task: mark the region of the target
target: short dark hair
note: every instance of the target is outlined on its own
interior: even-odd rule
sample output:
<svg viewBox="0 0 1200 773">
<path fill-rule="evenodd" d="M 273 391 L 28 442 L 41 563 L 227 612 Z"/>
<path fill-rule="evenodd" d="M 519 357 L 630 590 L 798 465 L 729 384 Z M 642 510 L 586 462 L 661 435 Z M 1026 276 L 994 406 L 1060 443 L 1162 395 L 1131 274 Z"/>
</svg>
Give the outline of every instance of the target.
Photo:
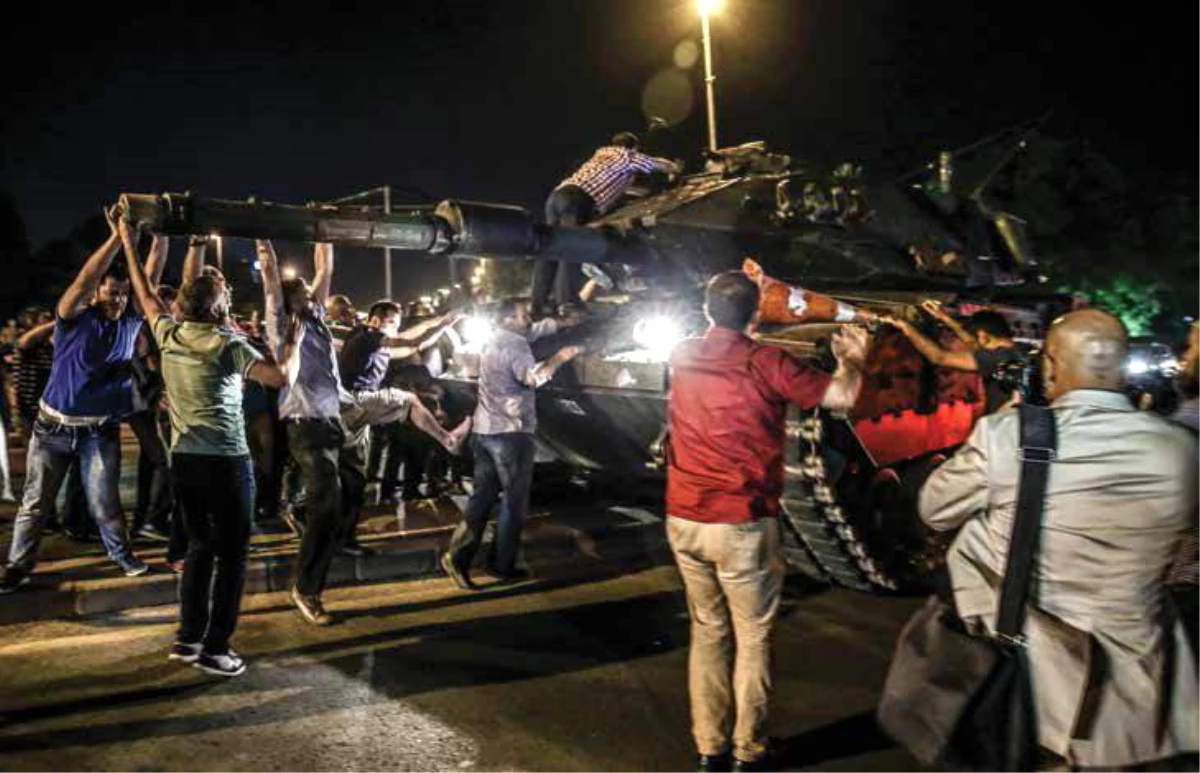
<svg viewBox="0 0 1200 773">
<path fill-rule="evenodd" d="M 758 286 L 741 271 L 727 271 L 713 277 L 706 286 L 705 305 L 706 312 L 713 325 L 741 332 L 751 320 L 758 308 L 760 295 Z"/>
<path fill-rule="evenodd" d="M 225 296 L 224 284 L 221 279 L 210 274 L 203 274 L 185 283 L 179 291 L 178 302 L 180 310 L 185 320 L 206 323 L 215 323 L 223 320 L 216 307 Z"/>
<path fill-rule="evenodd" d="M 161 302 L 168 305 L 175 301 L 178 296 L 178 292 L 173 286 L 162 284 L 157 287 L 157 295 Z"/>
<path fill-rule="evenodd" d="M 101 278 L 100 285 L 109 280 L 119 282 L 129 282 L 130 279 L 124 264 L 112 263 Z"/>
<path fill-rule="evenodd" d="M 637 135 L 631 132 L 621 132 L 614 135 L 611 140 L 611 145 L 636 150 L 640 145 L 640 141 Z"/>
<path fill-rule="evenodd" d="M 994 337 L 1011 339 L 1013 335 L 1012 329 L 1005 317 L 998 312 L 990 310 L 983 310 L 971 315 L 964 324 L 965 329 L 973 334 L 983 331 Z"/>
<path fill-rule="evenodd" d="M 368 318 L 377 318 L 381 319 L 392 314 L 397 314 L 403 316 L 402 308 L 399 304 L 390 300 L 381 300 L 375 302 L 369 307 Z"/>
</svg>

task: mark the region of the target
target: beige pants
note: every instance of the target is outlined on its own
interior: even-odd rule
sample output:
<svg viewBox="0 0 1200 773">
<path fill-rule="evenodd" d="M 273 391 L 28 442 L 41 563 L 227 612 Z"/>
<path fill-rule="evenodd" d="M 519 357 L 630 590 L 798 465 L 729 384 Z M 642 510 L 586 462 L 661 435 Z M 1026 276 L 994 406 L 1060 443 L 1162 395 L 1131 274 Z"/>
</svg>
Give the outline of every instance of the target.
<svg viewBox="0 0 1200 773">
<path fill-rule="evenodd" d="M 779 552 L 779 525 L 776 518 L 741 524 L 706 524 L 668 516 L 667 534 L 685 585 L 691 621 L 691 643 L 689 661 L 689 687 L 695 743 L 700 754 L 719 754 L 732 749 L 737 758 L 750 762 L 765 753 L 765 724 L 772 685 L 770 639 L 781 596 L 785 568 Z"/>
</svg>

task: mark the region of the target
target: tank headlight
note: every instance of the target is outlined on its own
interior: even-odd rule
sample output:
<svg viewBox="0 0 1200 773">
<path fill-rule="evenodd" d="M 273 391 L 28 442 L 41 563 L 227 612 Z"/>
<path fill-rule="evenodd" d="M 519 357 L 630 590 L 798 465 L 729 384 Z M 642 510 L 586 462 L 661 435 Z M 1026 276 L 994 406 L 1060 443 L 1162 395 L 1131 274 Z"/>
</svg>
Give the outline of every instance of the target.
<svg viewBox="0 0 1200 773">
<path fill-rule="evenodd" d="M 633 339 L 636 344 L 651 353 L 657 360 L 664 361 L 669 359 L 671 353 L 674 348 L 684 337 L 681 325 L 675 320 L 667 316 L 657 315 L 639 320 L 635 325 L 633 332 Z"/>
<path fill-rule="evenodd" d="M 1139 358 L 1131 358 L 1128 362 L 1126 366 L 1127 373 L 1131 375 L 1142 375 L 1148 372 L 1149 368 L 1149 364 L 1145 359 Z"/>
<path fill-rule="evenodd" d="M 477 349 L 492 339 L 495 331 L 494 325 L 484 317 L 473 316 L 467 318 L 463 323 L 463 341 L 469 347 Z"/>
</svg>

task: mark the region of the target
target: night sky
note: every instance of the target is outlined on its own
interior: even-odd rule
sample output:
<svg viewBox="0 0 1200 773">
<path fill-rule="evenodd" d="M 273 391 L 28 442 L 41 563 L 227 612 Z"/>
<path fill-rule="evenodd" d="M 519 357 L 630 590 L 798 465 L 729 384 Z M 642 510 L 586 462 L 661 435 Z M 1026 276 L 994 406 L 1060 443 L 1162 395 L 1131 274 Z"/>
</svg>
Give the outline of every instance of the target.
<svg viewBox="0 0 1200 773">
<path fill-rule="evenodd" d="M 699 148 L 705 143 L 701 62 L 682 70 L 674 62 L 680 42 L 700 39 L 694 3 L 680 0 L 549 0 L 442 2 L 330 8 L 297 1 L 221 13 L 207 6 L 147 7 L 95 4 L 84 12 L 55 3 L 25 4 L 21 20 L 0 32 L 6 76 L 0 152 L 0 190 L 15 197 L 34 246 L 64 233 L 119 193 L 191 190 L 229 199 L 250 196 L 291 203 L 333 198 L 387 183 L 436 199 L 453 197 L 521 204 L 538 212 L 548 191 L 612 132 L 645 127 L 644 99 L 656 115 L 685 116 L 675 128 L 681 146 Z M 875 176 L 911 169 L 943 147 L 957 147 L 1052 108 L 1051 134 L 1089 136 L 1123 166 L 1197 173 L 1197 4 L 1089 4 L 849 0 L 727 0 L 713 23 L 721 144 L 764 139 L 768 145 L 820 163 L 859 158 Z M 382 269 L 341 274 L 339 288 L 365 300 L 377 294 Z"/>
</svg>

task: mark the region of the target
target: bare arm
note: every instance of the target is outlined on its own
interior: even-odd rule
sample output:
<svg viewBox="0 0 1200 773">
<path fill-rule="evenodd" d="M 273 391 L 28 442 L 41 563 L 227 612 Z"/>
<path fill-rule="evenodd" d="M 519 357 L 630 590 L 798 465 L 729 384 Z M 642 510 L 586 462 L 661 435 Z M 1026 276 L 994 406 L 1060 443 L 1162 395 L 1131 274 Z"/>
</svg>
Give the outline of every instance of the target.
<svg viewBox="0 0 1200 773">
<path fill-rule="evenodd" d="M 395 337 L 388 338 L 385 342 L 385 346 L 409 347 L 419 344 L 431 333 L 435 332 L 439 333 L 449 325 L 458 321 L 461 317 L 457 312 L 449 312 L 426 320 L 398 333 Z"/>
<path fill-rule="evenodd" d="M 583 352 L 584 348 L 580 346 L 565 346 L 549 358 L 537 364 L 529 370 L 527 384 L 535 388 L 549 381 L 559 368 Z"/>
<path fill-rule="evenodd" d="M 36 326 L 20 336 L 16 343 L 16 347 L 18 351 L 25 351 L 52 338 L 56 323 L 53 321 L 49 321 Z"/>
<path fill-rule="evenodd" d="M 152 237 L 151 247 L 145 265 L 146 273 L 152 287 L 156 289 L 160 283 L 168 258 L 170 240 L 168 236 L 155 233 Z"/>
<path fill-rule="evenodd" d="M 246 377 L 269 388 L 278 389 L 292 386 L 298 378 L 300 362 L 299 328 L 293 321 L 286 333 L 281 360 L 277 362 L 271 358 L 261 360 L 253 364 L 247 372 Z"/>
<path fill-rule="evenodd" d="M 867 348 L 867 336 L 864 329 L 857 327 L 847 327 L 835 334 L 832 340 L 832 349 L 838 364 L 820 404 L 829 410 L 841 413 L 847 412 L 853 408 L 862 386 L 864 365 Z"/>
<path fill-rule="evenodd" d="M 144 315 L 149 321 L 168 313 L 150 283 L 145 271 L 138 258 L 136 244 L 136 228 L 123 217 L 118 224 L 119 235 L 124 249 L 127 268 L 135 298 Z"/>
<path fill-rule="evenodd" d="M 313 298 L 322 310 L 330 294 L 334 269 L 334 252 L 332 244 L 326 243 L 316 243 L 314 250 L 315 273 L 313 283 Z"/>
<path fill-rule="evenodd" d="M 185 284 L 199 277 L 203 269 L 208 238 L 203 236 L 192 236 L 189 240 L 189 245 L 185 259 L 181 284 Z"/>
<path fill-rule="evenodd" d="M 918 331 L 908 321 L 886 317 L 884 321 L 900 330 L 924 358 L 937 366 L 950 368 L 958 370 L 975 372 L 977 368 L 973 352 L 969 351 L 950 351 L 944 349 Z"/>
<path fill-rule="evenodd" d="M 112 231 L 109 237 L 88 259 L 72 283 L 59 299 L 56 309 L 57 317 L 64 319 L 73 319 L 85 310 L 93 297 L 102 278 L 109 268 L 120 246 L 120 240 L 116 228 L 117 206 L 105 210 L 106 218 Z"/>
<path fill-rule="evenodd" d="M 944 311 L 940 303 L 931 300 L 927 300 L 921 303 L 921 308 L 947 327 L 954 335 L 973 349 L 977 348 L 977 343 L 974 337 L 956 320 Z"/>
<path fill-rule="evenodd" d="M 264 322 L 267 340 L 272 350 L 277 356 L 281 354 L 281 347 L 284 330 L 283 322 L 284 308 L 281 281 L 276 253 L 270 241 L 259 240 L 255 243 L 262 277 L 265 302 Z"/>
</svg>

